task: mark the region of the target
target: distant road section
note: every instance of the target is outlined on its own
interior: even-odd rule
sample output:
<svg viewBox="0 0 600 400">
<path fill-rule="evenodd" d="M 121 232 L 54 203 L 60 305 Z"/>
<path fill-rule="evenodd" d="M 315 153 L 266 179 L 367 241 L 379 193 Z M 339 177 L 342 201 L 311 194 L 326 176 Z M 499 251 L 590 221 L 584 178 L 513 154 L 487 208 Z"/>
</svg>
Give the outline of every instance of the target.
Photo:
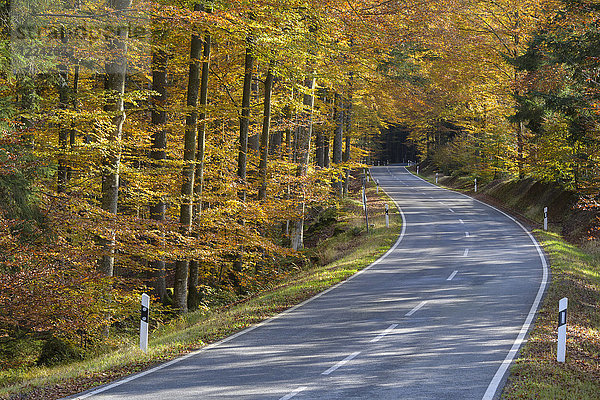
<svg viewBox="0 0 600 400">
<path fill-rule="evenodd" d="M 200 351 L 115 383 L 70 398 L 102 400 L 261 399 L 287 400 L 292 399 L 492 399 L 498 396 L 510 365 L 526 335 L 545 289 L 548 276 L 546 261 L 541 250 L 531 235 L 507 215 L 466 196 L 438 188 L 411 174 L 402 166 L 372 167 L 372 174 L 402 210 L 404 223 L 402 235 L 391 250 L 381 259 L 349 280 L 274 318 Z"/>
</svg>

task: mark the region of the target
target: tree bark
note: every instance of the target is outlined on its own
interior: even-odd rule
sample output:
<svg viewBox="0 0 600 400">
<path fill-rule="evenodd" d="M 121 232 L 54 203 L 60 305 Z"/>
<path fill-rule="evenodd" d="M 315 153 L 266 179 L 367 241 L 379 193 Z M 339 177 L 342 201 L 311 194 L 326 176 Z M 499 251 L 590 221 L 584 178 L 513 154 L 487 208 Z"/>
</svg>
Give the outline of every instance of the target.
<svg viewBox="0 0 600 400">
<path fill-rule="evenodd" d="M 297 177 L 305 176 L 308 168 L 310 152 L 310 148 L 313 126 L 312 117 L 314 105 L 314 96 L 313 92 L 315 85 L 315 80 L 312 76 L 305 79 L 305 86 L 309 89 L 309 93 L 304 95 L 303 104 L 309 110 L 305 112 L 306 120 L 305 124 L 298 131 L 298 153 L 297 160 L 299 164 L 297 172 Z M 301 199 L 298 210 L 301 217 L 292 224 L 291 241 L 291 245 L 294 250 L 300 250 L 304 247 L 303 237 L 305 206 L 304 199 Z"/>
<path fill-rule="evenodd" d="M 338 93 L 335 94 L 335 111 L 334 116 L 335 124 L 335 128 L 333 146 L 333 165 L 338 168 L 342 161 L 343 145 L 344 110 L 343 101 L 342 96 Z M 343 191 L 342 176 L 338 173 L 333 184 L 334 190 L 336 197 L 341 198 L 343 197 Z"/>
<path fill-rule="evenodd" d="M 239 196 L 242 201 L 245 201 L 246 197 L 246 191 L 244 187 L 246 183 L 247 169 L 248 138 L 250 119 L 250 112 L 251 90 L 253 70 L 254 61 L 253 50 L 253 40 L 250 35 L 247 39 L 247 43 L 245 59 L 245 68 L 242 101 L 242 106 L 240 122 L 240 139 L 238 163 L 238 177 L 242 186 Z"/>
<path fill-rule="evenodd" d="M 352 113 L 352 85 L 351 85 L 346 104 L 345 111 L 345 150 L 342 159 L 344 163 L 348 163 L 350 160 L 351 143 Z M 346 197 L 348 196 L 349 188 L 350 172 L 349 168 L 346 168 L 343 189 L 343 196 Z M 352 84 L 352 75 L 351 77 L 351 82 Z"/>
<path fill-rule="evenodd" d="M 196 186 L 195 190 L 197 201 L 195 214 L 197 219 L 201 215 L 203 208 L 202 198 L 203 194 L 203 187 L 205 160 L 206 124 L 207 117 L 209 73 L 211 50 L 211 35 L 207 30 L 204 35 L 202 66 L 202 72 L 200 86 L 198 138 L 196 160 L 196 170 L 195 174 Z M 188 308 L 194 310 L 198 308 L 200 300 L 200 295 L 198 291 L 199 277 L 199 262 L 194 260 L 189 263 L 188 294 Z"/>
<path fill-rule="evenodd" d="M 153 54 L 152 63 L 152 72 L 153 80 L 151 89 L 159 94 L 152 97 L 151 123 L 156 129 L 152 135 L 152 144 L 150 154 L 150 158 L 156 161 L 154 168 L 162 168 L 161 162 L 166 159 L 167 135 L 166 125 L 168 116 L 165 108 L 167 99 L 167 72 L 166 68 L 168 60 L 168 56 L 166 52 L 162 50 L 158 50 Z M 164 259 L 150 261 L 150 266 L 155 275 L 155 291 L 162 303 L 166 302 L 167 295 L 165 277 L 166 269 Z M 155 203 L 150 205 L 149 209 L 150 213 L 150 218 L 157 221 L 162 221 L 165 219 L 166 205 L 164 199 L 161 197 L 156 199 Z"/>
<path fill-rule="evenodd" d="M 200 83 L 200 62 L 202 54 L 202 40 L 199 35 L 193 34 L 191 39 L 189 72 L 187 96 L 187 105 L 190 110 L 186 118 L 186 123 L 184 143 L 184 156 L 183 179 L 181 192 L 182 200 L 180 211 L 180 223 L 182 232 L 185 236 L 190 234 L 193 215 L 193 204 L 195 177 L 195 166 L 197 147 L 198 113 L 197 109 Z M 175 266 L 175 275 L 173 305 L 180 314 L 188 311 L 187 301 L 188 293 L 189 260 L 177 260 Z M 196 3 L 193 11 L 202 11 L 204 7 Z"/>
<path fill-rule="evenodd" d="M 111 214 L 116 215 L 118 206 L 118 194 L 120 182 L 120 173 L 122 129 L 125 119 L 124 104 L 123 100 L 127 67 L 127 44 L 129 29 L 126 24 L 122 23 L 115 29 L 115 37 L 110 39 L 109 46 L 114 52 L 114 57 L 106 60 L 105 69 L 106 73 L 105 82 L 105 88 L 108 93 L 109 98 L 104 108 L 106 112 L 112 115 L 112 129 L 109 133 L 109 141 L 111 145 L 103 162 L 102 183 L 102 208 Z M 114 276 L 114 255 L 115 235 L 112 231 L 104 241 L 107 254 L 103 256 L 100 262 L 100 271 L 107 276 Z M 110 0 L 109 5 L 117 11 L 123 11 L 131 6 L 132 0 Z M 116 17 L 120 20 L 120 13 Z"/>
<path fill-rule="evenodd" d="M 270 66 L 266 76 L 265 85 L 264 114 L 264 118 L 261 136 L 260 139 L 260 152 L 259 177 L 261 186 L 259 187 L 258 200 L 265 200 L 267 191 L 267 173 L 269 149 L 269 140 L 271 117 L 271 104 L 273 84 L 274 78 L 272 70 L 272 66 Z"/>
</svg>

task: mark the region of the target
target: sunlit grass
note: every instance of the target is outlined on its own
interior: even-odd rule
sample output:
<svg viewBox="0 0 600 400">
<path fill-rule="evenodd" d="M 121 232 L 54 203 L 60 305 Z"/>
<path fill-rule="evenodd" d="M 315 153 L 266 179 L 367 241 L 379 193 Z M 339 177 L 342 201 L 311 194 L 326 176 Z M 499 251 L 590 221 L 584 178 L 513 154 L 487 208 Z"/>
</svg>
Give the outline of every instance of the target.
<svg viewBox="0 0 600 400">
<path fill-rule="evenodd" d="M 536 236 L 545 249 L 550 258 L 552 279 L 538 316 L 535 326 L 515 365 L 503 394 L 503 399 L 598 399 L 600 392 L 600 265 L 597 252 L 585 250 L 565 242 L 555 233 L 536 231 Z M 556 323 L 558 300 L 563 297 L 569 298 L 567 345 L 567 358 L 564 364 L 556 362 L 556 349 L 557 331 Z"/>
<path fill-rule="evenodd" d="M 347 200 L 348 206 L 343 212 L 343 222 L 354 228 L 324 241 L 313 252 L 319 253 L 319 258 L 328 262 L 300 273 L 278 287 L 234 306 L 217 311 L 204 310 L 187 314 L 158 329 L 151 333 L 148 354 L 139 351 L 135 338 L 126 339 L 118 350 L 87 360 L 50 368 L 38 368 L 0 372 L 0 382 L 6 382 L 0 390 L 0 398 L 5 399 L 16 393 L 33 391 L 29 399 L 55 399 L 111 381 L 128 374 L 146 369 L 152 365 L 174 358 L 219 340 L 273 316 L 295 305 L 344 280 L 369 265 L 389 249 L 397 238 L 401 228 L 401 217 L 383 192 L 377 197 L 371 187 L 368 192 L 371 221 L 375 228 L 368 236 L 364 230 L 362 203 L 354 200 Z M 390 229 L 385 228 L 383 209 L 386 202 L 390 205 Z"/>
</svg>

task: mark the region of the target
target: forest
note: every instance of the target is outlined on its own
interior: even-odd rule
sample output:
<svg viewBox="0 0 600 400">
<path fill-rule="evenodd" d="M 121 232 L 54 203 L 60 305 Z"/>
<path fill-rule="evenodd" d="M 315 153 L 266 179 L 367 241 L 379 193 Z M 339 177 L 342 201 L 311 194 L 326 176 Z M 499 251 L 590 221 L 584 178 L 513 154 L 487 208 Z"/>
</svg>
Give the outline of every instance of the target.
<svg viewBox="0 0 600 400">
<path fill-rule="evenodd" d="M 28 366 L 18 355 L 22 342 L 60 340 L 78 345 L 105 341 L 138 315 L 140 293 L 151 293 L 164 319 L 175 318 L 212 301 L 211 297 L 238 298 L 261 289 L 302 267 L 306 220 L 320 210 L 335 206 L 361 181 L 364 168 L 373 163 L 427 161 L 444 173 L 478 177 L 483 182 L 501 178 L 533 178 L 557 183 L 580 194 L 582 207 L 598 208 L 600 181 L 600 4 L 592 0 L 252 0 L 1 0 L 0 7 L 0 351 L 3 369 Z"/>
</svg>

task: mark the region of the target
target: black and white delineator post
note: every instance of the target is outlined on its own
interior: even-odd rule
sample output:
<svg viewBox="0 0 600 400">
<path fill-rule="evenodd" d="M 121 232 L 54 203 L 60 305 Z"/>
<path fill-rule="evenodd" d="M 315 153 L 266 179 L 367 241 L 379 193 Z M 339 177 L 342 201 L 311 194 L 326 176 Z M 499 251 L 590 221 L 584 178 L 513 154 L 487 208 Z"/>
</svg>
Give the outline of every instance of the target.
<svg viewBox="0 0 600 400">
<path fill-rule="evenodd" d="M 417 166 L 416 169 L 416 173 L 418 176 L 419 172 L 419 166 Z"/>
<path fill-rule="evenodd" d="M 148 294 L 142 294 L 141 305 L 140 333 L 140 349 L 145 352 L 147 352 L 148 342 L 148 333 L 149 311 L 149 298 Z"/>
<path fill-rule="evenodd" d="M 566 338 L 567 318 L 567 314 L 568 298 L 562 298 L 559 302 L 558 334 L 557 357 L 557 362 L 565 362 L 566 354 Z"/>
<path fill-rule="evenodd" d="M 545 207 L 544 210 L 544 230 L 547 231 L 548 229 L 548 217 L 547 215 L 548 211 L 548 207 Z"/>
<path fill-rule="evenodd" d="M 379 191 L 379 180 L 375 180 L 376 186 L 376 192 L 378 195 Z"/>
<path fill-rule="evenodd" d="M 475 178 L 474 181 L 474 191 L 476 194 L 478 189 L 477 184 L 477 178 Z"/>
<path fill-rule="evenodd" d="M 389 205 L 387 204 L 385 204 L 385 220 L 386 228 L 389 228 Z"/>
<path fill-rule="evenodd" d="M 435 183 L 438 184 L 438 174 L 436 171 L 435 179 Z"/>
</svg>

